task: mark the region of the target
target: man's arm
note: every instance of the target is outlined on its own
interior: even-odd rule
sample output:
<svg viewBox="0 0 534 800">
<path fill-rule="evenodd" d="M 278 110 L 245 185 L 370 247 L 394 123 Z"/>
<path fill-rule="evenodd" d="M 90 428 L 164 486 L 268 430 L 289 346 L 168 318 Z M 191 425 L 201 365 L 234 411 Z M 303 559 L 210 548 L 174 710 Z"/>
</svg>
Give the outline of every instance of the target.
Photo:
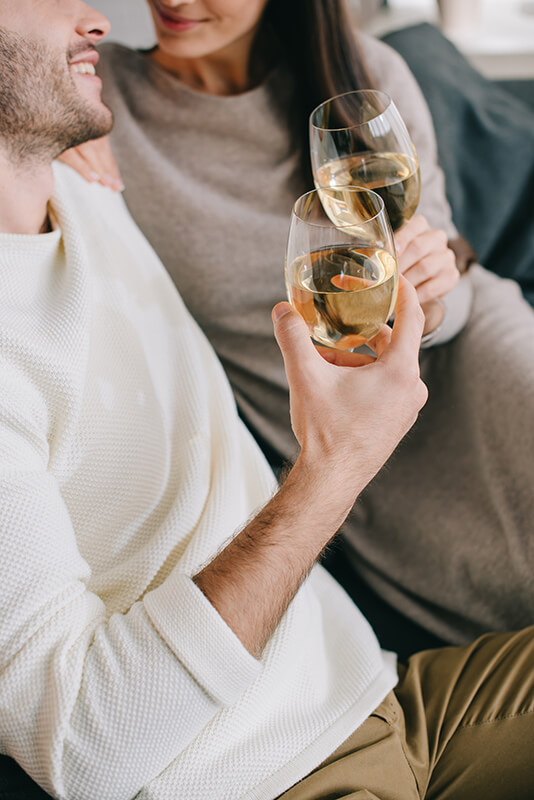
<svg viewBox="0 0 534 800">
<path fill-rule="evenodd" d="M 91 570 L 80 549 L 76 528 L 58 480 L 50 469 L 50 428 L 60 416 L 48 390 L 53 383 L 45 372 L 44 391 L 27 364 L 40 363 L 24 339 L 3 330 L 0 399 L 0 575 L 0 739 L 5 750 L 50 793 L 66 798 L 131 798 L 180 754 L 224 706 L 231 706 L 261 673 L 262 664 L 250 654 L 258 654 L 318 553 L 337 528 L 360 488 L 372 477 L 414 419 L 422 397 L 417 375 L 418 323 L 400 312 L 391 345 L 385 346 L 378 363 L 356 369 L 336 369 L 317 354 L 299 317 L 290 312 L 275 324 L 292 386 L 292 418 L 302 449 L 297 467 L 275 500 L 197 578 L 197 586 L 180 567 L 140 599 L 114 614 L 90 584 Z M 413 342 L 406 348 L 407 358 L 393 357 L 411 329 Z M 412 289 L 411 309 L 418 313 Z M 109 534 L 113 541 L 118 531 L 111 526 Z M 349 363 L 358 357 L 346 354 Z"/>
<path fill-rule="evenodd" d="M 312 344 L 305 323 L 287 304 L 278 304 L 273 315 L 276 336 L 283 354 L 290 387 L 292 423 L 301 448 L 299 458 L 281 489 L 261 513 L 207 566 L 193 580 L 252 654 L 259 655 L 301 583 L 325 546 L 340 527 L 358 495 L 386 461 L 400 440 L 413 424 L 426 398 L 426 388 L 419 378 L 418 354 L 424 318 L 413 288 L 402 278 L 393 332 L 384 330 L 377 347 L 379 354 L 376 363 L 352 353 L 324 353 L 329 361 L 321 357 Z"/>
</svg>

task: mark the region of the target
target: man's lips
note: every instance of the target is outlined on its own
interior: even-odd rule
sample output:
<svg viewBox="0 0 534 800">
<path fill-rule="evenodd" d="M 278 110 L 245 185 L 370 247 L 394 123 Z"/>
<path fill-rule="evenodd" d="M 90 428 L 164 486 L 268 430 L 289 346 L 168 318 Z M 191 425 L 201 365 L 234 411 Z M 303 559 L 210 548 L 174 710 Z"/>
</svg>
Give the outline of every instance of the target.
<svg viewBox="0 0 534 800">
<path fill-rule="evenodd" d="M 86 63 L 91 64 L 95 67 L 99 60 L 99 53 L 94 49 L 86 50 L 80 53 L 78 53 L 69 60 L 69 67 L 75 64 Z"/>
<path fill-rule="evenodd" d="M 80 53 L 78 53 L 68 61 L 69 71 L 72 76 L 81 76 L 92 79 L 93 81 L 101 83 L 100 78 L 97 77 L 95 67 L 99 60 L 99 54 L 94 48 Z"/>
</svg>

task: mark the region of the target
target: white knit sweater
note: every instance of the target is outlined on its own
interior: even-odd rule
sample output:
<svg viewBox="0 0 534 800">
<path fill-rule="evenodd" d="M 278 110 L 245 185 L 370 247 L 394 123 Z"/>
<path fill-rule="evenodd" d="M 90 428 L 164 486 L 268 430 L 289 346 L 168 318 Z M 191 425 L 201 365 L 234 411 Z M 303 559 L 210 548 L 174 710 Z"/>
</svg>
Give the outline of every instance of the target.
<svg viewBox="0 0 534 800">
<path fill-rule="evenodd" d="M 232 395 L 218 360 L 183 305 L 167 273 L 130 218 L 121 199 L 105 189 L 88 184 L 61 164 L 55 168 L 57 189 L 52 207 L 58 230 L 41 236 L 0 235 L 0 751 L 14 757 L 53 796 L 70 800 L 168 800 L 271 800 L 315 767 L 376 707 L 397 680 L 393 656 L 382 653 L 370 628 L 345 594 L 321 568 L 315 568 L 284 616 L 260 663 L 248 653 L 190 578 L 273 492 L 271 472 L 236 414 Z"/>
</svg>

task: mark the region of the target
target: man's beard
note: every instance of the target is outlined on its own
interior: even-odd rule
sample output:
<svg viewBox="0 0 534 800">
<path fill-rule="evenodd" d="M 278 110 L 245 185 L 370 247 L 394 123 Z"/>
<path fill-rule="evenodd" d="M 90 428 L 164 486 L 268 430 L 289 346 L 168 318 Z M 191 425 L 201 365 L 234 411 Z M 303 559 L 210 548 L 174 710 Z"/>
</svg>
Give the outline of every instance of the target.
<svg viewBox="0 0 534 800">
<path fill-rule="evenodd" d="M 59 53 L 47 45 L 0 28 L 0 139 L 14 165 L 21 166 L 32 162 L 53 159 L 66 150 L 89 140 L 104 136 L 112 129 L 112 113 L 104 106 L 93 106 L 80 95 L 67 67 L 68 55 Z M 84 45 L 83 52 L 87 52 L 90 46 Z"/>
</svg>

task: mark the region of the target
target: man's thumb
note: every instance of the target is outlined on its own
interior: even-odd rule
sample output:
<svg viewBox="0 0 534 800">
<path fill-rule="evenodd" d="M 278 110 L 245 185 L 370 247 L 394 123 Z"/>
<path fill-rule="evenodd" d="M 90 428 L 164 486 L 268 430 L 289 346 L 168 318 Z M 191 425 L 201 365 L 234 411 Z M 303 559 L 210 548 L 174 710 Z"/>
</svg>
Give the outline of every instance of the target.
<svg viewBox="0 0 534 800">
<path fill-rule="evenodd" d="M 303 368 L 304 362 L 316 358 L 317 354 L 310 338 L 310 334 L 307 325 L 300 315 L 286 302 L 280 302 L 273 309 L 272 314 L 275 336 L 283 356 L 289 379 L 289 371 L 297 367 Z"/>
</svg>

